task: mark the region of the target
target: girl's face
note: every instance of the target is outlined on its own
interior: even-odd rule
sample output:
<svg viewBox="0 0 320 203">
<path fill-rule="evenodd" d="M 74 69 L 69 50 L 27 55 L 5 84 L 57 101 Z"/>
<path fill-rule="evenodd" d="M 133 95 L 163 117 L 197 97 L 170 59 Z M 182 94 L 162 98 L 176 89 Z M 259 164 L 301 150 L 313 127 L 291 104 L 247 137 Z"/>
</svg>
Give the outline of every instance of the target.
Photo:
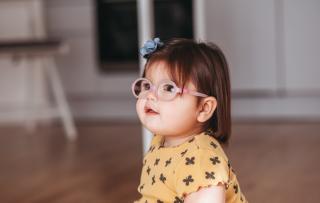
<svg viewBox="0 0 320 203">
<path fill-rule="evenodd" d="M 146 98 L 138 99 L 136 104 L 136 108 L 139 118 L 144 126 L 153 133 L 165 136 L 185 136 L 193 134 L 198 133 L 201 128 L 200 124 L 197 120 L 198 109 L 197 106 L 197 97 L 189 94 L 178 94 L 173 100 L 167 101 L 162 101 L 158 99 L 153 91 L 148 91 Z M 155 85 L 164 80 L 171 80 L 166 70 L 165 63 L 161 62 L 157 62 L 152 65 L 148 67 L 146 74 L 146 78 L 152 82 Z M 191 83 L 187 83 L 185 87 L 191 90 L 196 90 L 195 86 Z"/>
</svg>

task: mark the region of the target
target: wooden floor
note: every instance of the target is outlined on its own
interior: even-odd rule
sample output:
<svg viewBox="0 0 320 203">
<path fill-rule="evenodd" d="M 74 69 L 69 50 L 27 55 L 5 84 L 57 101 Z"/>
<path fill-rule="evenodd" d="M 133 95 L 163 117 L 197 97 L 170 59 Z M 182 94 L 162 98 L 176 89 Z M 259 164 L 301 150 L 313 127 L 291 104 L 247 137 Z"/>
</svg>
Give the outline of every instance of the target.
<svg viewBox="0 0 320 203">
<path fill-rule="evenodd" d="M 67 142 L 59 126 L 40 127 L 35 134 L 28 134 L 22 127 L 0 127 L 0 203 L 124 203 L 131 202 L 139 196 L 136 190 L 139 181 L 141 162 L 142 158 L 140 128 L 139 123 L 78 123 L 80 134 L 79 139 L 73 144 Z M 233 128 L 233 136 L 227 152 L 236 171 L 243 191 L 251 203 L 285 203 L 318 202 L 320 198 L 319 186 L 320 180 L 320 123 L 283 123 L 279 124 L 265 123 L 236 123 Z"/>
</svg>

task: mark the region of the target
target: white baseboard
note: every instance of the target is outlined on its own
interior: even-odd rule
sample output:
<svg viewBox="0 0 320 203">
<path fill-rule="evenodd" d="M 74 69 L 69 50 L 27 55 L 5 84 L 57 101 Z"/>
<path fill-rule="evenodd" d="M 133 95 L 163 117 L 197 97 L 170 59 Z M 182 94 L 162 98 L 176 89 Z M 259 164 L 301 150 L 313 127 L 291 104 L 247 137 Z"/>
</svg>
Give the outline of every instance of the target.
<svg viewBox="0 0 320 203">
<path fill-rule="evenodd" d="M 268 120 L 272 119 L 295 120 L 320 120 L 320 97 L 263 97 L 259 98 L 236 98 L 232 100 L 232 116 L 234 120 L 249 120 L 264 119 Z M 131 98 L 124 98 L 112 99 L 89 99 L 75 100 L 71 101 L 72 110 L 76 118 L 85 119 L 105 119 L 136 120 L 138 119 L 135 108 L 135 100 Z"/>
<path fill-rule="evenodd" d="M 232 100 L 232 116 L 233 120 L 274 120 L 287 120 L 310 121 L 320 121 L 320 97 L 292 97 L 274 98 L 263 97 L 259 98 L 236 98 Z M 101 97 L 83 97 L 80 99 L 75 99 L 73 98 L 69 99 L 69 103 L 74 116 L 76 120 L 105 120 L 128 121 L 137 121 L 138 119 L 135 107 L 135 99 L 128 97 L 119 97 L 115 98 Z M 13 115 L 0 113 L 0 122 L 23 122 L 27 119 L 21 114 L 17 114 Z M 43 116 L 45 121 L 47 119 Z"/>
<path fill-rule="evenodd" d="M 274 119 L 281 120 L 313 120 L 320 121 L 320 97 L 290 97 L 270 98 L 266 98 L 238 98 L 233 100 L 232 105 L 232 112 L 233 118 L 237 120 L 246 119 L 250 120 L 263 119 L 270 120 Z"/>
</svg>

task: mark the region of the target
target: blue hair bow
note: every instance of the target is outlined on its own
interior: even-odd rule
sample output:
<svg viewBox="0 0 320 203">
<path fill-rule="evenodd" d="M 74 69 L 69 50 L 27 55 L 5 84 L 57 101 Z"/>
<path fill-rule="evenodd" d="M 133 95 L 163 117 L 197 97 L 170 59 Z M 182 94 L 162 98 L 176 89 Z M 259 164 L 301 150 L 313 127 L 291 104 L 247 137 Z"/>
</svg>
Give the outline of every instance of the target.
<svg viewBox="0 0 320 203">
<path fill-rule="evenodd" d="M 143 47 L 141 48 L 140 49 L 140 53 L 142 57 L 147 59 L 150 55 L 152 53 L 158 49 L 156 48 L 163 46 L 163 42 L 161 42 L 159 38 L 155 38 L 152 40 L 148 40 L 145 42 Z"/>
</svg>

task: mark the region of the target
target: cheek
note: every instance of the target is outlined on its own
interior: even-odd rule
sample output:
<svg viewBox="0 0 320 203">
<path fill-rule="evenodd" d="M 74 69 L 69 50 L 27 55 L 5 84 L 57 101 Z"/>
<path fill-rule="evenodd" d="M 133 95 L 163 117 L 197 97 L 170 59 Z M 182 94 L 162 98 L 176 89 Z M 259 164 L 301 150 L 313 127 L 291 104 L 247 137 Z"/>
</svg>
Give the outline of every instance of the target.
<svg viewBox="0 0 320 203">
<path fill-rule="evenodd" d="M 145 103 L 145 100 L 142 100 L 138 99 L 136 103 L 136 110 L 138 115 L 141 121 L 143 115 Z"/>
<path fill-rule="evenodd" d="M 193 125 L 197 120 L 197 115 L 196 117 L 197 112 L 196 103 L 190 102 L 178 102 L 180 101 L 173 103 L 169 106 L 165 106 L 163 110 L 164 111 L 162 116 L 163 116 L 167 119 L 163 119 L 167 121 L 168 125 L 170 125 L 174 128 L 185 128 L 189 126 L 193 126 Z"/>
</svg>

